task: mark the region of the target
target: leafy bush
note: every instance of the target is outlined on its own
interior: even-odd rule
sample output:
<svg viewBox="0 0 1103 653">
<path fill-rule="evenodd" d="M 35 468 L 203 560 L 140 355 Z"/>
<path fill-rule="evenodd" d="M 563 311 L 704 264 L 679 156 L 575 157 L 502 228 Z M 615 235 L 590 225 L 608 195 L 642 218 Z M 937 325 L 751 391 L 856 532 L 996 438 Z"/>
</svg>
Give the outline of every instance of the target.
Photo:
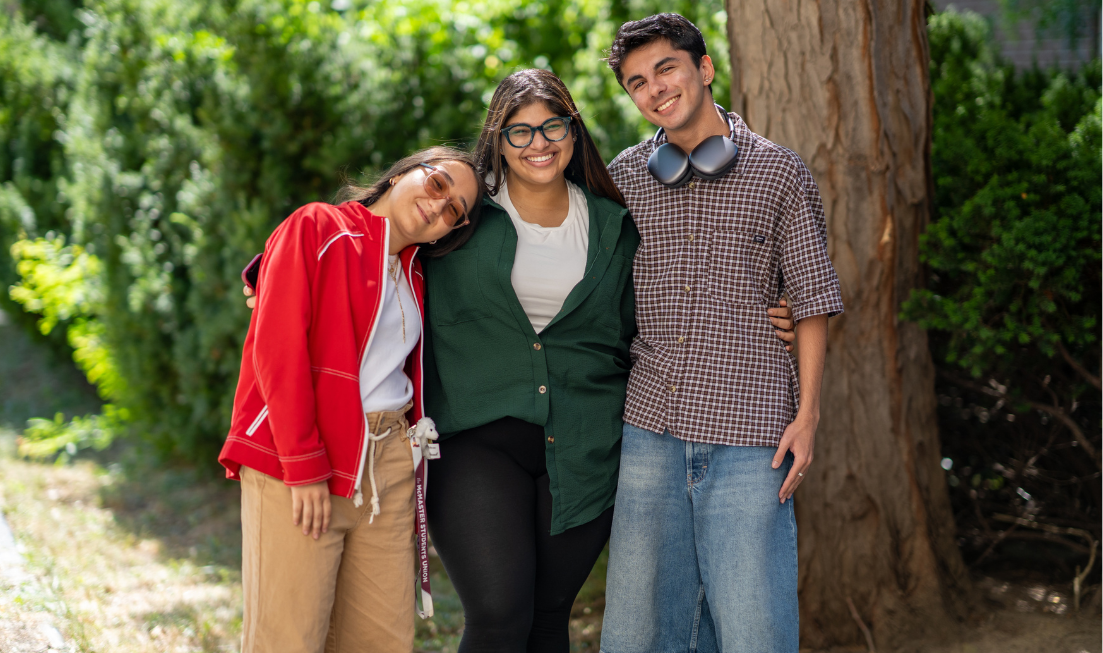
<svg viewBox="0 0 1103 653">
<path fill-rule="evenodd" d="M 721 73 L 728 69 L 723 3 L 598 0 L 546 0 L 541 2 L 438 0 L 312 2 L 303 0 L 94 0 L 78 4 L 67 22 L 62 0 L 32 8 L 45 36 L 18 16 L 0 19 L 0 44 L 16 43 L 0 53 L 0 91 L 14 109 L 0 115 L 0 129 L 34 123 L 35 139 L 4 160 L 30 160 L 24 151 L 38 157 L 33 179 L 0 161 L 0 180 L 16 190 L 0 198 L 4 250 L 18 238 L 29 245 L 52 229 L 101 263 L 100 302 L 92 322 L 121 385 L 110 401 L 167 456 L 212 463 L 227 425 L 248 316 L 239 292 L 238 273 L 279 221 L 304 202 L 331 198 L 344 173 L 372 170 L 417 148 L 445 141 L 472 143 L 496 82 L 517 67 L 551 67 L 570 84 L 607 159 L 651 132 L 600 59 L 620 21 L 674 7 L 702 25 Z M 60 317 L 59 330 L 79 331 L 76 321 Z M 721 74 L 717 81 L 718 98 L 727 96 L 727 81 Z M 48 261 L 36 262 L 51 274 L 58 272 Z M 26 301 L 25 310 L 39 311 L 37 303 Z M 25 72 L 33 64 L 46 72 Z"/>
<path fill-rule="evenodd" d="M 1098 60 L 1075 73 L 1035 70 L 1019 74 L 993 56 L 985 23 L 976 15 L 942 12 L 929 22 L 934 126 L 932 153 L 935 189 L 934 218 L 921 240 L 921 255 L 930 272 L 928 287 L 914 292 L 902 313 L 927 328 L 940 374 L 941 431 L 960 521 L 972 527 L 977 546 L 988 547 L 991 526 L 974 515 L 1016 512 L 1069 525 L 1090 526 L 1098 538 L 1099 432 L 1101 163 L 1100 66 Z"/>
<path fill-rule="evenodd" d="M 22 281 L 10 289 L 11 298 L 32 315 L 38 316 L 37 325 L 41 333 L 48 335 L 56 330 L 64 333 L 77 365 L 106 401 L 117 401 L 127 395 L 125 382 L 120 376 L 104 340 L 103 303 L 102 262 L 78 245 L 66 246 L 63 237 L 49 239 L 22 240 L 14 244 L 10 250 Z M 52 420 L 32 419 L 20 442 L 20 453 L 34 457 L 47 457 L 64 450 L 63 458 L 89 446 L 103 449 L 124 426 L 128 416 L 126 410 L 109 403 L 103 406 L 103 414 L 75 418 L 67 423 L 60 412 Z"/>
<path fill-rule="evenodd" d="M 19 279 L 12 259 L 5 254 L 17 239 L 42 236 L 51 230 L 65 230 L 64 204 L 58 201 L 58 185 L 65 168 L 64 150 L 56 135 L 66 112 L 75 70 L 72 62 L 75 48 L 39 35 L 32 26 L 5 12 L 0 12 L 0 288 L 6 288 Z M 0 292 L 0 307 L 29 326 L 34 320 L 25 318 L 4 292 Z M 55 346 L 64 344 L 63 331 L 53 338 Z"/>
</svg>

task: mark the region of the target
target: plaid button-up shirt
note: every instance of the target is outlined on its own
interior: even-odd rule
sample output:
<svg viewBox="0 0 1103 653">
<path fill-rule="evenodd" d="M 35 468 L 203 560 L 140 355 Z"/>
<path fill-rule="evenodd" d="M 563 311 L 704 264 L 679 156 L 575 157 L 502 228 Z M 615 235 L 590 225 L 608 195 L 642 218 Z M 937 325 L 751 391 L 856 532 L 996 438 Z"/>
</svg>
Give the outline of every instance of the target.
<svg viewBox="0 0 1103 653">
<path fill-rule="evenodd" d="M 838 279 L 827 253 L 825 218 L 818 189 L 806 166 L 795 153 L 751 132 L 739 115 L 729 113 L 730 136 L 739 148 L 737 165 L 718 181 L 695 180 L 679 189 L 665 188 L 647 172 L 649 154 L 666 140 L 663 134 L 624 151 L 608 167 L 623 194 L 642 238 L 633 263 L 638 335 L 630 348 L 633 360 L 624 418 L 631 425 L 695 442 L 749 446 L 777 446 L 784 430 L 795 417 L 799 399 L 797 362 L 776 336 L 766 311 L 788 292 L 795 320 L 820 314 L 835 315 L 843 311 Z"/>
</svg>

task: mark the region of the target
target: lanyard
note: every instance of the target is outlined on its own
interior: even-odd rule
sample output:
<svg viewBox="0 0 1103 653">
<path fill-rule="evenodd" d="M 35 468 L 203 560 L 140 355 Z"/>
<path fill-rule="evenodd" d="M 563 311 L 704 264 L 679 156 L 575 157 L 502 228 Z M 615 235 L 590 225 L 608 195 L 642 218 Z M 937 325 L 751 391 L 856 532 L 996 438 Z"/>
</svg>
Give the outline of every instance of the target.
<svg viewBox="0 0 1103 653">
<path fill-rule="evenodd" d="M 422 619 L 433 617 L 434 612 L 430 585 L 426 505 L 425 496 L 427 485 L 427 461 L 440 458 L 439 444 L 431 441 L 439 437 L 432 419 L 423 416 L 416 425 L 407 429 L 407 436 L 410 440 L 415 471 L 416 535 L 419 563 L 419 571 L 418 580 L 420 584 L 422 608 L 417 612 Z"/>
</svg>

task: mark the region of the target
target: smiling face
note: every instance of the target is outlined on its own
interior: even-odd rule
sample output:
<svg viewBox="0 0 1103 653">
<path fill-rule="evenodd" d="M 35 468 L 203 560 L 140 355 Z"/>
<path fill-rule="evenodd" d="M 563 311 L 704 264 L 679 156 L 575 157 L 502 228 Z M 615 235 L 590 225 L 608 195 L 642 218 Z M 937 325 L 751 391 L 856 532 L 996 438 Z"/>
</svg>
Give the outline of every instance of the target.
<svg viewBox="0 0 1103 653">
<path fill-rule="evenodd" d="M 500 150 L 505 159 L 510 175 L 516 175 L 519 181 L 535 187 L 553 183 L 561 183 L 565 171 L 574 153 L 575 138 L 573 129 L 568 128 L 569 133 L 560 141 L 549 141 L 540 130 L 534 133 L 532 142 L 521 148 L 514 147 L 509 143 L 504 134 L 500 135 Z M 540 126 L 550 118 L 561 117 L 554 113 L 542 102 L 536 102 L 520 108 L 504 121 L 503 129 L 519 124 L 526 124 L 533 127 Z"/>
<path fill-rule="evenodd" d="M 426 187 L 426 180 L 434 171 L 419 165 L 394 178 L 392 187 L 372 206 L 372 211 L 385 216 L 391 221 L 391 241 L 403 248 L 409 244 L 431 242 L 448 234 L 454 225 L 465 221 L 462 216 L 455 222 L 448 206 L 454 202 L 466 212 L 471 212 L 478 197 L 478 183 L 474 171 L 466 164 L 454 160 L 433 164 L 446 185 L 442 190 L 445 197 L 434 198 Z"/>
<path fill-rule="evenodd" d="M 702 57 L 700 65 L 695 65 L 689 51 L 676 49 L 668 39 L 660 39 L 634 50 L 624 58 L 621 68 L 625 88 L 640 112 L 649 122 L 670 132 L 691 128 L 699 121 L 707 119 L 713 110 L 713 99 L 706 87 L 716 75 L 710 58 L 706 55 Z"/>
</svg>

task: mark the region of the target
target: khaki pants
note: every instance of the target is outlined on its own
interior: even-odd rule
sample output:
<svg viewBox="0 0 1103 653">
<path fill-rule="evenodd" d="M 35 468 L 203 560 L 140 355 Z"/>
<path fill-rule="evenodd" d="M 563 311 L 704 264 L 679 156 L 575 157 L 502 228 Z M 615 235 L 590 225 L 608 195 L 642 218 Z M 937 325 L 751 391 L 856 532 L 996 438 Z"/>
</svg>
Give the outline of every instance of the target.
<svg viewBox="0 0 1103 653">
<path fill-rule="evenodd" d="M 414 634 L 415 586 L 414 470 L 403 411 L 368 414 L 368 431 L 377 435 L 391 428 L 393 433 L 376 444 L 375 473 L 381 510 L 372 523 L 368 469 L 363 474 L 363 506 L 354 507 L 352 499 L 331 495 L 332 509 L 329 529 L 316 541 L 292 523 L 291 491 L 282 481 L 248 468 L 242 467 L 243 587 L 243 653 L 275 652 L 316 653 L 364 652 L 399 653 L 412 651 Z"/>
</svg>

